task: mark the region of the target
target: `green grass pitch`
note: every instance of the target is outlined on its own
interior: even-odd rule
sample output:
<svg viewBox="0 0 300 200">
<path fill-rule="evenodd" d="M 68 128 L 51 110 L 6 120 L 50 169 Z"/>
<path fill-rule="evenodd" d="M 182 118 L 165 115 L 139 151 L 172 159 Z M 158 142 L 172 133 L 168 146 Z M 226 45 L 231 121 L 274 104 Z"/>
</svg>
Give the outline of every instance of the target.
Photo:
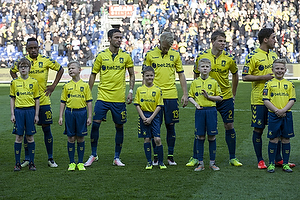
<svg viewBox="0 0 300 200">
<path fill-rule="evenodd" d="M 251 114 L 250 109 L 250 96 L 251 84 L 240 82 L 238 88 L 235 104 L 235 129 L 237 133 L 237 158 L 243 163 L 243 167 L 233 167 L 228 164 L 229 157 L 225 140 L 223 124 L 219 115 L 219 134 L 217 138 L 217 152 L 216 161 L 221 170 L 216 172 L 209 169 L 208 143 L 206 140 L 204 159 L 206 169 L 201 172 L 194 172 L 194 168 L 185 166 L 192 153 L 194 133 L 194 108 L 191 103 L 185 108 L 180 108 L 180 123 L 176 125 L 177 137 L 174 156 L 177 166 L 170 166 L 165 170 L 160 170 L 156 167 L 149 171 L 145 170 L 146 162 L 143 147 L 143 140 L 137 137 L 137 122 L 138 114 L 134 105 L 127 105 L 128 121 L 124 127 L 125 135 L 121 158 L 126 165 L 125 167 L 117 167 L 112 165 L 114 153 L 114 143 L 115 129 L 109 112 L 106 122 L 101 123 L 98 149 L 99 161 L 95 163 L 84 172 L 68 172 L 67 138 L 63 133 L 64 127 L 58 125 L 61 84 L 56 88 L 51 97 L 54 123 L 51 128 L 54 136 L 54 158 L 60 167 L 55 169 L 47 167 L 47 157 L 41 128 L 37 126 L 37 132 L 35 136 L 36 146 L 35 163 L 38 171 L 33 172 L 25 168 L 18 172 L 13 172 L 14 162 L 14 156 L 13 147 L 15 136 L 11 134 L 13 126 L 10 121 L 9 88 L 8 84 L 0 86 L 0 109 L 2 113 L 0 120 L 1 127 L 0 156 L 1 169 L 0 178 L 0 199 L 111 199 L 254 199 L 300 199 L 300 141 L 299 137 L 300 107 L 297 101 L 293 107 L 295 137 L 291 139 L 291 152 L 290 161 L 296 163 L 293 173 L 285 173 L 278 167 L 273 175 L 257 168 L 257 163 L 252 144 L 252 129 L 250 125 Z M 161 126 L 162 140 L 164 146 L 165 164 L 167 155 L 166 134 L 165 127 Z M 268 141 L 264 132 L 263 139 L 263 156 L 268 162 L 267 149 Z M 91 151 L 89 135 L 86 139 L 86 147 L 84 161 L 87 161 Z M 296 93 L 300 96 L 300 82 L 295 81 Z M 93 96 L 96 100 L 97 87 L 93 87 Z M 179 85 L 177 82 L 180 98 L 182 93 Z M 22 159 L 25 152 L 22 146 Z M 141 85 L 137 82 L 136 87 Z"/>
</svg>

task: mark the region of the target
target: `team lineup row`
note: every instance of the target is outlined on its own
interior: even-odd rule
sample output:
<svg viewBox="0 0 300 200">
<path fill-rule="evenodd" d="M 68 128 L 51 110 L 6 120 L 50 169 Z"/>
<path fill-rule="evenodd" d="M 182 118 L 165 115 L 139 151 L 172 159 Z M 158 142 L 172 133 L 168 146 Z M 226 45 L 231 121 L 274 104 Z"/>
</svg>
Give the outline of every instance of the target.
<svg viewBox="0 0 300 200">
<path fill-rule="evenodd" d="M 185 166 L 197 166 L 196 171 L 200 171 L 204 169 L 203 157 L 205 134 L 208 134 L 210 161 L 209 167 L 214 170 L 219 170 L 215 163 L 217 124 L 217 110 L 221 114 L 225 129 L 225 138 L 229 152 L 229 164 L 235 166 L 242 166 L 241 162 L 236 158 L 236 135 L 234 127 L 234 101 L 238 84 L 238 70 L 234 57 L 225 51 L 225 34 L 221 31 L 215 31 L 211 37 L 212 48 L 199 53 L 195 65 L 194 72 L 195 78 L 188 93 L 186 80 L 179 53 L 171 48 L 174 38 L 170 32 L 161 33 L 159 45 L 148 52 L 145 57 L 143 65 L 143 85 L 137 89 L 134 102 L 140 117 L 139 126 L 139 137 L 144 138 L 144 148 L 147 161 L 146 169 L 152 169 L 153 165 L 159 165 L 160 169 L 168 168 L 163 164 L 163 148 L 160 138 L 160 129 L 163 119 L 167 131 L 168 165 L 177 165 L 173 158 L 176 134 L 174 125 L 179 122 L 178 107 L 178 96 L 175 81 L 175 73 L 177 73 L 183 93 L 181 100 L 183 108 L 187 105 L 189 101 L 195 105 L 195 135 L 193 155 Z M 62 90 L 59 119 L 59 124 L 63 125 L 63 113 L 65 113 L 65 133 L 68 137 L 69 171 L 74 171 L 76 167 L 80 170 L 84 170 L 94 162 L 98 160 L 97 147 L 101 122 L 106 118 L 107 111 L 111 111 L 116 130 L 115 141 L 115 153 L 113 164 L 117 166 L 126 166 L 120 159 L 124 135 L 123 126 L 126 122 L 126 103 L 133 103 L 133 91 L 135 80 L 132 60 L 129 54 L 119 49 L 123 35 L 119 29 L 112 29 L 107 33 L 110 47 L 99 53 L 96 57 L 88 83 L 84 83 L 80 78 L 80 67 L 77 62 L 69 62 L 68 67 L 68 73 L 73 79 L 65 84 Z M 252 81 L 251 103 L 252 109 L 253 143 L 258 162 L 258 168 L 263 169 L 267 168 L 262 155 L 262 147 L 261 136 L 265 127 L 269 112 L 269 124 L 271 119 L 280 121 L 275 123 L 281 126 L 269 127 L 269 172 L 274 172 L 275 164 L 282 166 L 284 171 L 291 172 L 294 164 L 288 162 L 290 146 L 289 138 L 294 136 L 293 132 L 291 108 L 296 99 L 292 83 L 284 83 L 284 87 L 279 87 L 282 82 L 277 82 L 278 86 L 268 87 L 266 83 L 285 80 L 283 79 L 285 63 L 280 62 L 273 68 L 265 67 L 272 65 L 278 56 L 272 51 L 276 42 L 274 30 L 265 28 L 260 31 L 258 35 L 260 47 L 249 54 L 246 59 L 243 74 L 243 81 Z M 33 136 L 36 132 L 34 123 L 42 126 L 48 155 L 48 165 L 53 168 L 58 166 L 53 159 L 53 139 L 50 127 L 52 120 L 50 104 L 50 96 L 59 82 L 64 70 L 57 62 L 38 53 L 39 46 L 36 38 L 29 38 L 26 44 L 27 56 L 17 61 L 10 72 L 14 79 L 11 84 L 10 94 L 11 100 L 11 121 L 15 124 L 14 131 L 16 138 L 14 146 L 16 163 L 14 170 L 19 171 L 28 164 L 30 170 L 36 170 L 34 163 L 35 142 Z M 87 134 L 87 125 L 92 125 L 90 134 L 92 151 L 88 160 L 83 164 L 83 158 L 85 146 L 84 138 Z M 98 73 L 100 74 L 97 99 L 94 108 L 94 116 L 92 116 L 92 98 L 91 91 Z M 49 68 L 58 72 L 52 85 L 46 86 Z M 125 97 L 125 73 L 127 69 L 130 78 L 129 85 L 130 89 L 127 97 Z M 283 89 L 284 96 L 272 96 L 274 88 Z M 20 154 L 24 137 L 25 159 L 21 164 Z M 74 159 L 76 139 L 78 158 L 77 165 Z M 274 71 L 279 65 L 281 77 Z M 230 71 L 232 75 L 232 86 L 228 77 Z M 288 130 L 281 130 L 284 126 L 292 127 Z M 39 73 L 30 73 L 39 69 Z M 280 148 L 284 149 L 281 157 Z M 154 156 L 152 161 L 152 145 Z M 18 71 L 21 77 L 16 77 Z M 121 66 L 118 69 L 112 66 Z"/>
</svg>

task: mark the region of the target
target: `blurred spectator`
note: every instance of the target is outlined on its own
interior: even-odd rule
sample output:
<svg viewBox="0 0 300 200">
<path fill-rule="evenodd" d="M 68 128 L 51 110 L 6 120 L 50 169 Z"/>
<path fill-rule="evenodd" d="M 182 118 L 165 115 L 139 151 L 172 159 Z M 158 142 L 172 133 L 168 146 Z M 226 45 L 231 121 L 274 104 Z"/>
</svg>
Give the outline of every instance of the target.
<svg viewBox="0 0 300 200">
<path fill-rule="evenodd" d="M 82 50 L 79 50 L 78 55 L 78 59 L 77 60 L 80 64 L 81 67 L 83 67 L 87 66 L 87 59 L 84 54 Z"/>
<path fill-rule="evenodd" d="M 14 61 L 12 57 L 13 56 L 9 56 L 9 58 L 7 62 L 7 67 L 9 68 L 13 67 L 14 63 Z"/>
<path fill-rule="evenodd" d="M 86 54 L 85 52 L 85 56 L 87 60 L 87 61 L 86 65 L 89 66 L 93 66 L 94 55 L 93 54 L 90 48 L 88 46 L 85 48 Z"/>
<path fill-rule="evenodd" d="M 8 67 L 7 62 L 4 57 L 2 57 L 0 63 L 0 67 L 3 68 L 7 68 Z"/>
</svg>

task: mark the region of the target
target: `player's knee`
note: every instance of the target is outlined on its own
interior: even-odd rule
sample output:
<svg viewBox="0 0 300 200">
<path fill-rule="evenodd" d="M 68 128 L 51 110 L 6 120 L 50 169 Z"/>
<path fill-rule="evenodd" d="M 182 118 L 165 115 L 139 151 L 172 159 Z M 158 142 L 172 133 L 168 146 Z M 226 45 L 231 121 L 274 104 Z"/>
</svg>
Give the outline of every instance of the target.
<svg viewBox="0 0 300 200">
<path fill-rule="evenodd" d="M 123 128 L 123 124 L 115 124 L 115 127 L 121 129 L 119 128 Z"/>
<path fill-rule="evenodd" d="M 210 141 L 214 141 L 216 139 L 215 135 L 208 135 L 208 140 Z"/>
<path fill-rule="evenodd" d="M 234 128 L 234 124 L 232 123 L 224 123 L 225 130 L 230 130 Z"/>
<path fill-rule="evenodd" d="M 144 143 L 150 143 L 151 142 L 151 138 L 144 138 Z"/>
<path fill-rule="evenodd" d="M 16 135 L 16 139 L 15 142 L 18 143 L 22 143 L 23 139 L 23 136 L 19 135 Z"/>
<path fill-rule="evenodd" d="M 279 140 L 279 138 L 270 138 L 270 142 L 272 143 L 276 143 L 277 144 Z"/>
<path fill-rule="evenodd" d="M 290 139 L 288 138 L 283 138 L 282 136 L 281 141 L 284 145 L 285 144 L 290 143 Z"/>
<path fill-rule="evenodd" d="M 34 138 L 33 135 L 26 135 L 26 140 L 27 138 L 28 143 L 30 143 L 34 142 Z"/>
<path fill-rule="evenodd" d="M 205 140 L 205 135 L 198 135 L 197 134 L 196 139 L 201 140 Z"/>
<path fill-rule="evenodd" d="M 161 138 L 159 137 L 154 137 L 155 144 L 158 146 L 162 145 L 161 144 Z"/>
<path fill-rule="evenodd" d="M 68 137 L 68 142 L 71 143 L 75 143 L 75 136 L 71 136 L 73 137 Z"/>
</svg>

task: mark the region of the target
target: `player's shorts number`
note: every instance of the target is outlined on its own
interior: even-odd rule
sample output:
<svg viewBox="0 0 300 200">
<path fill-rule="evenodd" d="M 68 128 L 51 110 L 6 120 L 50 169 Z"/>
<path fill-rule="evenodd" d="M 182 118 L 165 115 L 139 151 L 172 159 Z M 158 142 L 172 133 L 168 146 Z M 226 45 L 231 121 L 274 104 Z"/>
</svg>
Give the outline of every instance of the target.
<svg viewBox="0 0 300 200">
<path fill-rule="evenodd" d="M 179 117 L 179 111 L 177 110 L 175 110 L 171 113 L 173 113 L 173 117 L 174 119 L 178 119 Z"/>
<path fill-rule="evenodd" d="M 233 118 L 232 115 L 233 114 L 232 110 L 229 110 L 228 113 L 228 118 L 231 119 Z"/>
<path fill-rule="evenodd" d="M 122 116 L 122 120 L 125 120 L 127 115 L 126 112 L 127 111 L 122 111 L 121 114 Z"/>
<path fill-rule="evenodd" d="M 45 112 L 46 116 L 47 119 L 51 119 L 52 118 L 52 114 L 51 111 L 47 111 Z"/>
</svg>

